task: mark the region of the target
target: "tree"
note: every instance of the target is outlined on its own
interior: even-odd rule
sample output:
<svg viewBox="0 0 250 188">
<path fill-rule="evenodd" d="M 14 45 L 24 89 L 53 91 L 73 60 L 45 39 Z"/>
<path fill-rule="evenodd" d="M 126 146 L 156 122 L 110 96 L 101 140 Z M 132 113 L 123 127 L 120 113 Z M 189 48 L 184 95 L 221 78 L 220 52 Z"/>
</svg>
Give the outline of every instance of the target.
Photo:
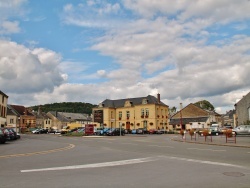
<svg viewBox="0 0 250 188">
<path fill-rule="evenodd" d="M 177 108 L 175 106 L 171 108 L 170 107 L 170 112 L 175 113 Z"/>
<path fill-rule="evenodd" d="M 209 101 L 205 100 L 200 100 L 202 101 L 199 101 L 195 103 L 194 104 L 202 108 L 202 109 L 211 110 L 209 111 L 214 111 L 215 108 L 214 107 Z"/>
</svg>

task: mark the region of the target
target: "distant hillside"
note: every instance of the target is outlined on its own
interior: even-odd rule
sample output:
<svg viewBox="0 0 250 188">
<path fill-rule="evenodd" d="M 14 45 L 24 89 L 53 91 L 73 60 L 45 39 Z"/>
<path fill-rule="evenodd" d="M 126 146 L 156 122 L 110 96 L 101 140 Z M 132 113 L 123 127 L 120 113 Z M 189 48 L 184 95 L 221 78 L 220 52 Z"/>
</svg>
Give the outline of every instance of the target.
<svg viewBox="0 0 250 188">
<path fill-rule="evenodd" d="M 92 108 L 96 107 L 98 105 L 89 104 L 91 103 L 73 102 L 64 102 L 62 103 L 56 103 L 40 105 L 42 112 L 46 112 L 46 113 L 50 111 L 66 112 L 73 113 L 79 113 L 92 114 Z M 39 106 L 32 106 L 28 108 L 32 108 L 34 111 L 38 111 Z"/>
</svg>

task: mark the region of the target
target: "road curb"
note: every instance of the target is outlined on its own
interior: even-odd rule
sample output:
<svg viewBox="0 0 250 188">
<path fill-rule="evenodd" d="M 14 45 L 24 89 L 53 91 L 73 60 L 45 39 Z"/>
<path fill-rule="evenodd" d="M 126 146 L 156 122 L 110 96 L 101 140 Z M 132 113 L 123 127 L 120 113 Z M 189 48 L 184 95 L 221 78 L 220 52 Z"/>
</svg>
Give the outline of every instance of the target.
<svg viewBox="0 0 250 188">
<path fill-rule="evenodd" d="M 250 146 L 242 145 L 233 145 L 225 144 L 213 143 L 199 142 L 190 141 L 177 139 L 171 138 L 172 141 L 175 141 L 189 143 L 199 144 L 210 145 L 220 146 L 235 147 L 250 148 Z"/>
</svg>

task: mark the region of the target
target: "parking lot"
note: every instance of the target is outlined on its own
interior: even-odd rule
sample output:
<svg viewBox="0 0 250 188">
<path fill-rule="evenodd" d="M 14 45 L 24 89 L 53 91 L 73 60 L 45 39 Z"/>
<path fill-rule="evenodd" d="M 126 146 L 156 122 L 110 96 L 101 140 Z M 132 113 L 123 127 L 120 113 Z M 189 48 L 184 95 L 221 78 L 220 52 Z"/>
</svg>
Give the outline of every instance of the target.
<svg viewBox="0 0 250 188">
<path fill-rule="evenodd" d="M 174 139 L 180 140 L 180 135 L 137 135 L 111 136 L 67 137 L 54 134 L 30 134 L 22 136 L 18 142 L 9 142 L 0 146 L 1 156 L 0 187 L 87 187 L 193 187 L 249 187 L 250 183 L 250 165 L 249 161 L 250 153 L 250 149 L 245 147 L 234 147 L 191 143 L 187 142 L 174 141 Z M 242 137 L 242 139 L 248 140 L 250 137 Z M 221 139 L 217 137 L 214 139 Z"/>
</svg>

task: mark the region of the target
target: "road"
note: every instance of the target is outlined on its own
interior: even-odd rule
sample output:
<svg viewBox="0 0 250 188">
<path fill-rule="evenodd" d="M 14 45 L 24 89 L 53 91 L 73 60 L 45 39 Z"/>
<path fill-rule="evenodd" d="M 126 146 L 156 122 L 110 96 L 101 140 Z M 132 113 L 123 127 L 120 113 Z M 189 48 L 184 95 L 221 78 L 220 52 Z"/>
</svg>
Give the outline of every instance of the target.
<svg viewBox="0 0 250 188">
<path fill-rule="evenodd" d="M 36 135 L 28 134 L 22 136 L 21 140 L 14 141 L 0 146 L 0 188 L 10 188 L 14 187 L 23 188 L 39 188 L 50 187 L 48 188 L 103 187 L 116 188 L 123 187 L 150 188 L 154 187 L 203 188 L 217 188 L 221 187 L 236 188 L 250 188 L 250 148 L 203 145 L 197 144 L 177 142 L 170 140 L 175 135 L 152 135 L 140 136 L 132 135 L 109 137 L 68 137 L 56 135 Z"/>
</svg>

